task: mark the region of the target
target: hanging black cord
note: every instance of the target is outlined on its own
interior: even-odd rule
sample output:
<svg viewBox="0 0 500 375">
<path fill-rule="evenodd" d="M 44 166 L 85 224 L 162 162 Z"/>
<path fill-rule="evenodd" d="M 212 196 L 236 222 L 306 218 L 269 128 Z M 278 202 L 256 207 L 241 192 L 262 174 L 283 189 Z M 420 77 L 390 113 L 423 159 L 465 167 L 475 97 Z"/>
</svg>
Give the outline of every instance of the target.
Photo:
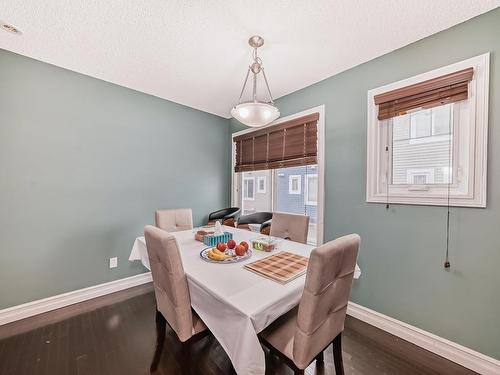
<svg viewBox="0 0 500 375">
<path fill-rule="evenodd" d="M 385 149 L 386 153 L 386 210 L 389 210 L 390 206 L 389 205 L 389 177 L 390 159 L 389 148 L 390 134 L 389 132 L 391 124 L 389 124 L 389 121 L 392 123 L 392 117 L 391 119 L 387 121 L 387 130 L 386 145 Z"/>
<path fill-rule="evenodd" d="M 453 119 L 452 114 L 452 107 L 450 107 L 449 124 L 449 158 L 447 178 L 448 178 L 447 193 L 447 206 L 446 229 L 446 250 L 444 266 L 445 269 L 450 269 L 451 265 L 449 259 L 449 251 L 450 229 L 450 192 L 452 180 L 453 173 L 452 172 L 452 131 L 451 133 Z"/>
</svg>

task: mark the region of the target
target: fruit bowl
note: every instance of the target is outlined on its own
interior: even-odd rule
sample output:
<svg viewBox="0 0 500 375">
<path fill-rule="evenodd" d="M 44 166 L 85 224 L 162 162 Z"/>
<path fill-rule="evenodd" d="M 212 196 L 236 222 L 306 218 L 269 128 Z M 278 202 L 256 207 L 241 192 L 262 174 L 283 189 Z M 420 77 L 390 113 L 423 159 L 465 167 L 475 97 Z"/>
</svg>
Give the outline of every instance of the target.
<svg viewBox="0 0 500 375">
<path fill-rule="evenodd" d="M 247 259 L 252 256 L 252 252 L 249 248 L 243 256 L 236 255 L 234 251 L 228 248 L 224 253 L 224 257 L 218 254 L 222 252 L 216 252 L 214 257 L 214 247 L 208 247 L 203 249 L 200 253 L 200 257 L 205 261 L 212 263 L 227 264 L 232 263 L 236 263 Z"/>
</svg>

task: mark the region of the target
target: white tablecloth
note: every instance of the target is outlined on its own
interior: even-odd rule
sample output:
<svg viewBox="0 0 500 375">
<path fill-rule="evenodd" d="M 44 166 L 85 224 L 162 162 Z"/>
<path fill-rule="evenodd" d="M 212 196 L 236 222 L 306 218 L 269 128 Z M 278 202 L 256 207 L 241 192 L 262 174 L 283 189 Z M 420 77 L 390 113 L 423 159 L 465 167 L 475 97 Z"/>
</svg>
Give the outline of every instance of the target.
<svg viewBox="0 0 500 375">
<path fill-rule="evenodd" d="M 265 374 L 265 358 L 257 334 L 279 317 L 290 310 L 299 303 L 304 285 L 305 275 L 283 285 L 260 276 L 243 268 L 244 264 L 270 255 L 270 253 L 255 251 L 250 259 L 244 262 L 229 264 L 216 264 L 203 261 L 198 254 L 206 246 L 194 239 L 194 230 L 173 233 L 179 244 L 184 269 L 188 279 L 192 306 L 225 350 L 238 374 Z M 150 268 L 144 237 L 138 237 L 135 241 L 129 260 L 140 260 L 145 267 Z M 314 247 L 309 245 L 284 240 L 278 250 L 284 250 L 307 256 Z M 253 232 L 224 226 L 224 230 L 232 232 L 235 240 L 239 242 L 244 240 L 248 241 L 263 235 Z M 355 279 L 359 277 L 360 271 L 356 265 Z"/>
</svg>

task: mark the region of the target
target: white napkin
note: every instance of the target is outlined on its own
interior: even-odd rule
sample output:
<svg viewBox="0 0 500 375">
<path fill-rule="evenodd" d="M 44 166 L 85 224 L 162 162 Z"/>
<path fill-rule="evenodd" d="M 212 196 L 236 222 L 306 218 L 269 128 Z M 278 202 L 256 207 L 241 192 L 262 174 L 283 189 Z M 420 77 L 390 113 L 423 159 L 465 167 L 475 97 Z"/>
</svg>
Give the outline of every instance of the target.
<svg viewBox="0 0 500 375">
<path fill-rule="evenodd" d="M 218 220 L 215 224 L 214 235 L 222 235 L 223 233 L 222 226 L 220 222 Z"/>
</svg>

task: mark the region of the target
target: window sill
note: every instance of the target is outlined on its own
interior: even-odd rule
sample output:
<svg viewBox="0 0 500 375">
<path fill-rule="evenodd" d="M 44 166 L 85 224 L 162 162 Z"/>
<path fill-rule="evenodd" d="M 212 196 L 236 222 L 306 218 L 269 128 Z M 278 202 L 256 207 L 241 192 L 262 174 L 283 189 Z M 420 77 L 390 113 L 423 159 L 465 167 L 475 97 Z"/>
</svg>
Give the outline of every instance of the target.
<svg viewBox="0 0 500 375">
<path fill-rule="evenodd" d="M 381 195 L 368 196 L 366 200 L 367 203 L 397 204 L 414 205 L 437 206 L 448 206 L 448 201 L 447 197 L 413 197 L 391 196 Z M 450 206 L 457 207 L 467 207 L 486 208 L 486 199 L 476 198 L 466 198 L 450 197 Z"/>
</svg>

